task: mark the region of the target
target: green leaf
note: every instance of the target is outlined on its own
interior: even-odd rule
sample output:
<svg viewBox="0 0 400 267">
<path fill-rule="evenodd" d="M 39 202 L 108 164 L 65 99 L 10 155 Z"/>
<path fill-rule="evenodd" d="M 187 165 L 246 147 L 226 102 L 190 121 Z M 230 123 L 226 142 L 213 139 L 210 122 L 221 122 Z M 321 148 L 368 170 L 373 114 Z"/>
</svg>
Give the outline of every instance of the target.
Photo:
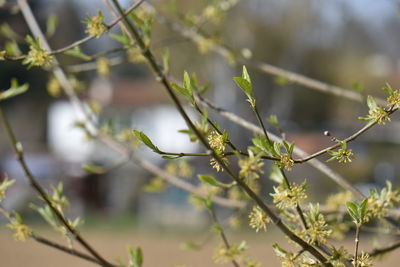
<svg viewBox="0 0 400 267">
<path fill-rule="evenodd" d="M 378 106 L 375 100 L 372 96 L 368 95 L 367 100 L 367 104 L 370 110 L 373 110 L 377 108 Z"/>
<path fill-rule="evenodd" d="M 249 75 L 245 66 L 243 66 L 242 73 L 242 78 L 249 82 L 251 85 L 251 80 Z"/>
<path fill-rule="evenodd" d="M 269 177 L 270 179 L 278 184 L 281 184 L 284 180 L 284 178 L 281 171 L 277 165 L 276 164 L 272 164 L 271 169 L 270 167 L 270 172 Z"/>
<path fill-rule="evenodd" d="M 163 53 L 162 55 L 163 69 L 164 73 L 168 73 L 169 71 L 169 67 L 170 53 L 168 48 L 166 48 Z"/>
<path fill-rule="evenodd" d="M 110 33 L 109 36 L 114 39 L 118 42 L 125 46 L 130 46 L 131 44 L 131 42 L 128 36 L 124 34 L 123 33 L 119 34 Z"/>
<path fill-rule="evenodd" d="M 184 70 L 184 75 L 183 84 L 185 89 L 189 91 L 191 91 L 192 87 L 191 84 L 191 80 L 189 75 L 186 70 L 185 72 Z"/>
<path fill-rule="evenodd" d="M 141 267 L 143 264 L 143 255 L 141 247 L 138 247 L 134 249 L 130 247 L 128 248 L 129 252 L 129 266 L 132 267 Z"/>
<path fill-rule="evenodd" d="M 17 40 L 21 39 L 21 38 L 7 23 L 3 23 L 0 28 L 0 34 L 4 36 L 6 38 L 14 41 Z"/>
<path fill-rule="evenodd" d="M 276 128 L 280 128 L 279 122 L 277 116 L 273 114 L 271 115 L 267 118 L 267 120 L 270 124 Z"/>
<path fill-rule="evenodd" d="M 147 135 L 142 132 L 137 130 L 133 130 L 133 132 L 138 139 L 144 143 L 144 144 L 155 152 L 160 152 L 160 151 L 152 142 Z"/>
<path fill-rule="evenodd" d="M 395 90 L 393 89 L 389 83 L 386 83 L 384 87 L 381 89 L 384 91 L 389 95 L 392 95 L 393 94 Z"/>
<path fill-rule="evenodd" d="M 272 246 L 272 247 L 274 251 L 278 257 L 286 257 L 286 256 L 288 253 L 285 249 L 281 248 L 277 243 L 274 243 Z"/>
<path fill-rule="evenodd" d="M 360 219 L 363 220 L 364 220 L 367 210 L 368 206 L 368 198 L 365 198 L 360 205 Z"/>
<path fill-rule="evenodd" d="M 354 220 L 355 222 L 359 222 L 360 220 L 358 211 L 358 207 L 355 203 L 351 202 L 347 202 L 346 205 L 347 208 L 350 215 Z"/>
<path fill-rule="evenodd" d="M 222 184 L 216 180 L 213 176 L 209 175 L 205 175 L 199 174 L 198 177 L 201 181 L 202 182 L 209 185 L 217 187 L 221 187 L 224 185 Z"/>
<path fill-rule="evenodd" d="M 278 156 L 281 155 L 281 143 L 277 142 L 274 142 L 273 145 L 273 150 L 274 154 Z"/>
<path fill-rule="evenodd" d="M 14 77 L 11 81 L 11 87 L 5 91 L 0 92 L 0 101 L 10 98 L 11 98 L 26 92 L 28 90 L 29 86 L 28 84 L 24 84 L 20 86 L 19 87 L 18 82 Z"/>
<path fill-rule="evenodd" d="M 85 60 L 89 60 L 91 59 L 90 56 L 87 55 L 82 52 L 80 47 L 78 46 L 76 46 L 72 49 L 68 50 L 64 52 L 64 54 L 72 56 Z"/>
<path fill-rule="evenodd" d="M 88 173 L 95 174 L 104 174 L 106 170 L 102 167 L 91 164 L 83 164 L 82 167 L 82 169 Z"/>
<path fill-rule="evenodd" d="M 253 98 L 252 95 L 253 94 L 252 90 L 252 86 L 250 82 L 245 79 L 241 77 L 234 77 L 233 79 L 235 82 L 243 91 L 249 98 Z"/>
<path fill-rule="evenodd" d="M 53 14 L 49 16 L 47 20 L 46 35 L 48 37 L 52 37 L 55 32 L 57 27 L 58 21 L 57 16 L 56 16 Z"/>
<path fill-rule="evenodd" d="M 185 88 L 178 85 L 174 83 L 171 83 L 171 86 L 182 95 L 191 100 L 192 98 L 192 96 L 189 91 Z"/>
</svg>

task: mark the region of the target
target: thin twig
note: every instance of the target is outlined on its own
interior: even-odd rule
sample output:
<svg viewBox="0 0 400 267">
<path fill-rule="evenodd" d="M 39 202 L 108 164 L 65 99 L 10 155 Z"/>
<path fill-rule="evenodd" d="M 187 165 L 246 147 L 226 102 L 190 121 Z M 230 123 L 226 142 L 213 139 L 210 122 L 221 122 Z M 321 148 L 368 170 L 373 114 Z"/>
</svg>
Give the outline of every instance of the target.
<svg viewBox="0 0 400 267">
<path fill-rule="evenodd" d="M 338 143 L 329 147 L 323 149 L 304 158 L 300 159 L 294 159 L 295 164 L 296 163 L 302 163 L 307 162 L 307 161 L 317 157 L 327 152 L 336 148 L 340 147 L 342 142 L 348 143 L 355 140 L 356 139 L 361 135 L 370 129 L 374 126 L 377 125 L 377 121 L 373 121 L 369 123 L 350 136 L 342 140 L 338 140 Z M 388 116 L 392 114 L 398 110 L 398 108 L 394 108 L 394 106 L 393 106 L 386 110 Z"/>
<path fill-rule="evenodd" d="M 359 243 L 360 229 L 361 225 L 357 223 L 356 226 L 355 242 L 354 251 L 354 267 L 358 267 L 358 253 Z"/>
<path fill-rule="evenodd" d="M 344 178 L 335 172 L 322 162 L 316 159 L 313 159 L 306 162 L 326 175 L 336 183 L 343 188 L 353 193 L 355 197 L 360 199 L 364 199 L 365 197 L 361 192 L 352 185 Z M 227 111 L 219 107 L 212 103 L 208 100 L 202 99 L 201 103 L 214 110 L 218 112 L 222 116 L 235 123 L 251 131 L 259 134 L 263 133 L 262 129 L 249 121 L 244 119 L 233 113 Z M 309 155 L 304 151 L 302 150 L 295 146 L 293 153 L 301 157 L 306 157 Z M 281 138 L 269 132 L 268 133 L 272 141 L 278 142 L 282 142 Z"/>
<path fill-rule="evenodd" d="M 61 48 L 50 51 L 49 49 L 45 49 L 49 52 L 49 55 L 55 55 L 59 54 L 83 44 L 95 38 L 95 36 L 93 35 L 89 35 L 85 37 L 66 46 Z M 124 12 L 124 16 L 128 15 L 128 14 L 141 5 L 144 1 L 145 0 L 139 0 L 132 5 Z M 114 26 L 121 21 L 122 17 L 123 16 L 119 16 L 111 22 L 107 24 L 104 25 L 108 28 L 106 29 L 109 30 Z M 26 55 L 23 55 L 14 57 L 10 57 L 5 55 L 6 56 L 3 56 L 5 60 L 13 61 L 22 60 L 26 58 Z"/>
<path fill-rule="evenodd" d="M 229 60 L 236 59 L 234 62 L 230 62 L 238 65 L 241 64 L 252 67 L 264 73 L 280 77 L 284 77 L 288 82 L 298 84 L 308 88 L 340 97 L 359 102 L 364 102 L 364 98 L 361 94 L 348 89 L 333 85 L 296 73 L 262 62 L 257 62 L 238 56 L 241 53 L 237 53 L 226 45 L 214 42 L 210 49 L 210 50 L 220 55 L 225 59 Z M 166 26 L 176 33 L 180 34 L 181 36 L 190 40 L 196 43 L 201 42 L 201 41 L 210 37 L 208 35 L 196 28 L 184 26 L 183 23 L 177 23 L 168 19 L 157 11 L 150 3 L 146 2 L 144 6 L 156 14 L 156 19 L 162 24 Z M 385 105 L 385 101 L 379 98 L 375 98 L 378 104 Z"/>
<path fill-rule="evenodd" d="M 31 185 L 37 192 L 39 195 L 49 207 L 53 213 L 58 219 L 78 242 L 104 266 L 113 266 L 99 254 L 79 233 L 68 221 L 60 211 L 55 207 L 45 191 L 41 185 L 37 181 L 31 172 L 25 161 L 22 145 L 17 139 L 14 133 L 8 120 L 0 105 L 0 118 L 5 129 L 13 149 L 15 153 L 16 158 L 20 165 L 24 173 Z"/>
<path fill-rule="evenodd" d="M 218 228 L 217 232 L 218 231 L 226 249 L 228 250 L 232 247 L 231 246 L 226 235 L 224 230 L 217 217 L 215 211 L 214 207 L 211 204 L 208 208 L 209 211 L 212 219 L 217 226 Z M 231 259 L 232 264 L 236 267 L 241 267 L 235 259 Z"/>
<path fill-rule="evenodd" d="M 309 252 L 321 262 L 324 266 L 331 266 L 331 264 L 326 262 L 327 260 L 319 251 L 292 232 L 281 220 L 278 215 L 263 202 L 254 191 L 250 189 L 246 183 L 245 183 L 237 176 L 233 172 L 225 163 L 215 150 L 211 148 L 204 136 L 200 133 L 188 116 L 170 84 L 167 77 L 159 65 L 151 51 L 145 44 L 135 26 L 125 17 L 123 17 L 122 21 L 135 38 L 137 44 L 141 50 L 143 55 L 147 60 L 157 79 L 162 84 L 173 101 L 177 109 L 189 127 L 196 135 L 199 140 L 208 151 L 211 151 L 213 157 L 219 164 L 238 185 L 264 210 L 275 224 L 291 239 Z M 123 11 L 118 1 L 116 0 L 112 0 L 113 3 L 121 16 Z"/>
<path fill-rule="evenodd" d="M 80 258 L 90 262 L 95 263 L 99 265 L 103 265 L 97 259 L 76 250 L 72 248 L 67 247 L 54 242 L 48 239 L 38 235 L 33 232 L 32 232 L 30 236 L 31 238 L 37 242 L 66 253 Z M 0 207 L 0 213 L 11 223 L 16 219 L 12 216 L 11 212 L 7 211 L 1 204 Z"/>
</svg>

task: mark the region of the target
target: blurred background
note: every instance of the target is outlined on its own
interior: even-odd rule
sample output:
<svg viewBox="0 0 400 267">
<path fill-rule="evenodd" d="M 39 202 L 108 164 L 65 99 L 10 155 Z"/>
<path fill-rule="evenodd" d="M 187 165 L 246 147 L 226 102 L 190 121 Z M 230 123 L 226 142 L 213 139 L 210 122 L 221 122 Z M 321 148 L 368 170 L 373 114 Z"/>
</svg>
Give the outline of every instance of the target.
<svg viewBox="0 0 400 267">
<path fill-rule="evenodd" d="M 222 17 L 207 16 L 200 28 L 217 40 L 254 61 L 267 63 L 366 95 L 385 96 L 381 89 L 387 81 L 396 89 L 400 82 L 400 14 L 400 1 L 388 0 L 337 0 L 327 1 L 305 0 L 289 1 L 283 0 L 211 1 L 151 1 L 161 13 L 172 21 L 188 25 L 189 20 L 204 13 L 205 8 L 225 2 L 232 6 Z M 63 93 L 51 86 L 51 75 L 42 69 L 34 67 L 29 70 L 19 62 L 0 61 L 0 90 L 9 88 L 10 80 L 15 77 L 21 83 L 30 83 L 30 89 L 27 93 L 1 103 L 9 117 L 16 134 L 23 144 L 29 166 L 39 182 L 49 188 L 62 181 L 70 202 L 69 217 L 85 217 L 87 228 L 94 228 L 109 235 L 111 229 L 140 230 L 141 240 L 151 246 L 163 243 L 147 232 L 174 233 L 178 230 L 203 234 L 211 223 L 208 213 L 196 209 L 187 201 L 189 193 L 170 185 L 157 193 L 149 192 L 149 183 L 154 176 L 133 163 L 127 162 L 103 174 L 88 173 L 81 167 L 85 164 L 110 167 L 118 161 L 118 154 L 95 140 L 91 140 L 79 126 L 83 115 L 76 112 Z M 102 131 L 124 138 L 134 128 L 146 133 L 156 145 L 165 151 L 180 152 L 201 152 L 200 146 L 178 131 L 187 128 L 162 87 L 155 80 L 146 63 L 133 63 L 128 61 L 124 52 L 118 51 L 106 56 L 113 65 L 108 76 L 100 75 L 96 68 L 96 62 L 86 62 L 67 55 L 58 56 L 62 66 L 76 83 L 79 96 L 100 110 L 96 119 Z M 312 153 L 331 144 L 331 138 L 323 135 L 326 130 L 339 139 L 349 136 L 365 124 L 356 118 L 368 114 L 367 105 L 285 82 L 282 78 L 268 75 L 248 66 L 263 119 L 276 114 L 287 137 L 303 150 Z M 201 84 L 211 84 L 206 96 L 219 106 L 240 116 L 253 123 L 257 122 L 242 92 L 235 86 L 232 77 L 241 75 L 241 67 L 230 64 L 226 59 L 212 52 L 199 53 L 199 44 L 195 44 L 155 20 L 152 33 L 152 49 L 159 59 L 166 47 L 170 50 L 171 74 L 180 79 L 184 70 L 196 73 Z M 349 146 L 357 156 L 351 165 L 328 164 L 365 193 L 370 188 L 382 188 L 388 179 L 396 186 L 399 178 L 399 161 L 400 125 L 396 114 L 388 125 L 373 128 Z M 85 26 L 82 21 L 102 10 L 108 22 L 114 19 L 100 0 L 37 0 L 29 2 L 42 28 L 46 29 L 48 17 L 55 14 L 58 21 L 57 31 L 48 39 L 52 48 L 61 48 L 85 36 Z M 42 228 L 43 221 L 27 203 L 39 201 L 26 180 L 13 154 L 3 128 L 0 131 L 0 177 L 6 174 L 17 182 L 9 191 L 3 204 L 9 209 L 18 211 L 30 222 Z M 10 41 L 10 33 L 18 44 L 18 49 L 26 53 L 28 46 L 22 39 L 30 32 L 21 14 L 15 11 L 15 1 L 6 1 L 0 9 L 0 50 L 6 47 L 15 47 L 15 42 Z M 308 180 L 311 201 L 322 201 L 328 193 L 338 192 L 339 188 L 327 178 L 307 165 L 301 165 L 288 175 L 295 181 Z M 213 173 L 207 159 L 191 158 L 180 165 L 151 152 L 148 148 L 139 148 L 141 156 L 160 167 L 176 173 L 188 162 L 192 167 L 185 173 L 189 182 L 197 185 L 196 173 Z M 228 121 L 215 112 L 210 111 L 210 116 L 229 132 L 231 140 L 244 151 L 250 144 L 252 133 Z M 108 35 L 81 45 L 83 53 L 91 55 L 122 46 Z M 267 198 L 272 189 L 270 181 L 264 178 L 261 182 L 263 193 Z M 222 219 L 229 217 L 233 212 L 228 209 L 218 208 Z M 269 247 L 255 236 L 255 248 Z M 178 245 L 185 238 L 166 234 L 167 238 L 173 238 Z M 10 237 L 9 232 L 0 231 L 2 241 Z M 115 234 L 118 245 L 128 241 Z M 194 119 L 199 119 L 188 105 L 187 110 Z M 243 230 L 237 234 L 249 234 L 245 224 Z M 160 262 L 148 266 L 168 266 Z M 121 1 L 126 8 L 132 1 Z M 212 266 L 199 264 L 195 263 L 187 266 Z M 181 262 L 167 262 L 172 266 Z M 8 266 L 26 266 L 21 263 Z M 119 33 L 115 26 L 111 32 Z M 228 180 L 222 172 L 221 179 Z"/>
</svg>

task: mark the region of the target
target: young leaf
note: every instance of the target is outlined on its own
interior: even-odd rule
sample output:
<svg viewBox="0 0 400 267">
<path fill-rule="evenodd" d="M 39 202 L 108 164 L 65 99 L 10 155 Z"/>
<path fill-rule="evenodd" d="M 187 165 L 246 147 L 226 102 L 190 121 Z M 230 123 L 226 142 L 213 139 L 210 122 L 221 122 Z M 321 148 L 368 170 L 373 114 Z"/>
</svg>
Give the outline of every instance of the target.
<svg viewBox="0 0 400 267">
<path fill-rule="evenodd" d="M 128 36 L 124 34 L 118 34 L 110 33 L 109 36 L 114 39 L 120 43 L 125 46 L 130 46 L 131 42 Z"/>
<path fill-rule="evenodd" d="M 186 70 L 185 72 L 184 70 L 184 76 L 183 83 L 184 87 L 187 91 L 191 92 L 192 88 L 191 84 L 191 80 L 189 75 Z"/>
<path fill-rule="evenodd" d="M 346 205 L 347 208 L 349 213 L 356 223 L 357 223 L 361 220 L 360 219 L 358 211 L 358 207 L 355 203 L 351 202 L 347 202 Z"/>
<path fill-rule="evenodd" d="M 169 68 L 170 54 L 169 49 L 165 49 L 162 55 L 163 69 L 164 73 L 168 73 L 169 72 Z"/>
<path fill-rule="evenodd" d="M 73 47 L 75 48 L 65 51 L 64 53 L 67 55 L 73 56 L 84 60 L 90 60 L 90 56 L 87 55 L 82 52 L 80 47 L 78 46 Z"/>
<path fill-rule="evenodd" d="M 58 22 L 57 16 L 56 16 L 53 14 L 48 17 L 47 22 L 46 36 L 49 37 L 53 36 L 56 30 Z"/>
<path fill-rule="evenodd" d="M 213 176 L 209 175 L 203 175 L 199 174 L 198 177 L 201 181 L 202 182 L 209 185 L 217 187 L 221 187 L 222 185 L 221 183 L 216 180 Z"/>
<path fill-rule="evenodd" d="M 2 101 L 2 100 L 14 97 L 27 91 L 29 87 L 29 85 L 28 84 L 24 84 L 20 86 L 19 87 L 18 82 L 14 77 L 11 82 L 11 87 L 5 91 L 0 92 L 0 101 Z"/>
<path fill-rule="evenodd" d="M 138 247 L 134 249 L 130 247 L 129 248 L 129 266 L 132 267 L 141 267 L 143 264 L 143 255 L 141 247 Z"/>
<path fill-rule="evenodd" d="M 360 204 L 359 208 L 360 212 L 359 211 L 360 215 L 360 219 L 364 221 L 365 216 L 367 211 L 368 205 L 368 198 L 365 198 L 361 204 Z"/>
<path fill-rule="evenodd" d="M 99 166 L 94 165 L 90 164 L 83 164 L 82 167 L 82 169 L 88 173 L 95 174 L 101 174 L 105 173 L 105 169 Z"/>
<path fill-rule="evenodd" d="M 245 79 L 241 77 L 234 77 L 233 79 L 237 85 L 241 88 L 246 95 L 250 98 L 252 97 L 252 86 L 250 82 L 249 82 Z"/>
<path fill-rule="evenodd" d="M 373 110 L 377 108 L 378 106 L 375 100 L 372 96 L 368 95 L 367 100 L 367 104 L 370 110 Z"/>
<path fill-rule="evenodd" d="M 243 66 L 242 73 L 242 78 L 249 82 L 251 85 L 251 80 L 249 75 L 245 66 Z"/>
<path fill-rule="evenodd" d="M 137 138 L 141 141 L 147 146 L 155 152 L 160 152 L 160 151 L 152 142 L 147 135 L 142 132 L 137 130 L 133 130 L 133 132 Z"/>
</svg>

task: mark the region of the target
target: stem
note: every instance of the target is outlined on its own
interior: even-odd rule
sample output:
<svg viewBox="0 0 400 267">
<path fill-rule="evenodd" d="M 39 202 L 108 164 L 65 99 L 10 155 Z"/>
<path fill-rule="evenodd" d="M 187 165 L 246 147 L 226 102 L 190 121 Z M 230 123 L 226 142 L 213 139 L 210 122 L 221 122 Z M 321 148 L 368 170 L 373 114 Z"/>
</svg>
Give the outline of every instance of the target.
<svg viewBox="0 0 400 267">
<path fill-rule="evenodd" d="M 273 65 L 262 62 L 259 62 L 246 59 L 242 57 L 236 58 L 235 65 L 246 65 L 254 68 L 264 73 L 279 77 L 284 77 L 288 82 L 301 85 L 307 88 L 355 101 L 360 103 L 364 102 L 364 97 L 360 94 L 352 90 L 329 84 L 303 75 L 289 71 Z M 205 38 L 209 38 L 209 36 L 196 27 L 189 27 L 184 25 L 184 23 L 177 23 L 168 19 L 157 11 L 150 3 L 146 2 L 145 7 L 155 12 L 157 21 L 166 26 L 174 32 L 177 33 L 183 37 L 196 43 Z M 225 59 L 231 59 L 233 54 L 234 56 L 241 54 L 238 53 L 226 45 L 216 43 L 210 47 L 210 50 L 221 56 Z M 385 105 L 386 101 L 379 98 L 375 98 L 380 105 Z"/>
<path fill-rule="evenodd" d="M 231 246 L 229 242 L 221 224 L 220 224 L 216 215 L 215 212 L 213 205 L 211 204 L 209 208 L 208 209 L 214 222 L 218 227 L 220 229 L 218 229 L 221 239 L 222 239 L 225 246 L 228 251 L 231 247 Z M 240 266 L 236 260 L 234 259 L 230 260 L 235 267 L 240 267 Z"/>
<path fill-rule="evenodd" d="M 264 135 L 266 138 L 267 142 L 271 145 L 272 145 L 272 143 L 270 139 L 267 131 L 263 122 L 263 120 L 262 120 L 257 107 L 255 103 L 254 109 L 253 107 L 253 111 L 254 111 L 256 116 L 259 123 L 262 128 Z"/>
<path fill-rule="evenodd" d="M 54 207 L 46 192 L 37 181 L 31 172 L 29 168 L 26 163 L 23 152 L 21 143 L 17 139 L 14 133 L 8 120 L 0 105 L 0 118 L 3 124 L 9 138 L 17 160 L 22 168 L 24 173 L 31 185 L 37 192 L 39 195 L 50 208 L 54 214 L 65 227 L 78 242 L 104 266 L 108 267 L 113 265 L 106 260 L 80 235 L 76 229 L 72 227 L 68 221 L 58 209 Z"/>
<path fill-rule="evenodd" d="M 331 264 L 326 262 L 327 260 L 319 251 L 296 235 L 284 224 L 275 212 L 271 209 L 259 198 L 257 194 L 253 191 L 237 176 L 233 172 L 230 168 L 228 168 L 220 156 L 212 149 L 203 135 L 196 128 L 191 120 L 188 116 L 170 84 L 165 74 L 160 67 L 151 51 L 144 43 L 139 33 L 133 24 L 125 17 L 123 17 L 122 21 L 134 37 L 145 58 L 146 58 L 150 66 L 154 72 L 158 81 L 160 81 L 173 101 L 177 109 L 189 127 L 196 135 L 199 140 L 208 151 L 210 151 L 213 157 L 228 174 L 249 196 L 251 198 L 263 209 L 275 224 L 291 239 L 309 252 L 321 262 L 324 266 L 331 266 Z M 118 1 L 116 0 L 111 0 L 120 14 L 123 14 L 123 10 Z"/>
<path fill-rule="evenodd" d="M 355 240 L 354 257 L 354 267 L 358 267 L 358 255 L 359 239 L 361 225 L 358 223 L 356 223 L 356 233 Z"/>
<path fill-rule="evenodd" d="M 83 44 L 95 38 L 95 36 L 93 35 L 89 35 L 77 41 L 73 42 L 73 43 L 62 48 L 51 51 L 49 51 L 49 55 L 56 55 L 64 52 L 78 46 Z M 144 1 L 145 0 L 139 0 L 136 2 L 125 11 L 123 17 L 124 16 L 128 14 L 141 5 Z M 106 24 L 107 29 L 109 30 L 114 26 L 121 21 L 122 17 L 122 16 L 118 17 L 108 24 Z M 13 61 L 22 60 L 26 58 L 25 54 L 20 56 L 12 57 L 4 56 L 5 60 Z"/>
</svg>

